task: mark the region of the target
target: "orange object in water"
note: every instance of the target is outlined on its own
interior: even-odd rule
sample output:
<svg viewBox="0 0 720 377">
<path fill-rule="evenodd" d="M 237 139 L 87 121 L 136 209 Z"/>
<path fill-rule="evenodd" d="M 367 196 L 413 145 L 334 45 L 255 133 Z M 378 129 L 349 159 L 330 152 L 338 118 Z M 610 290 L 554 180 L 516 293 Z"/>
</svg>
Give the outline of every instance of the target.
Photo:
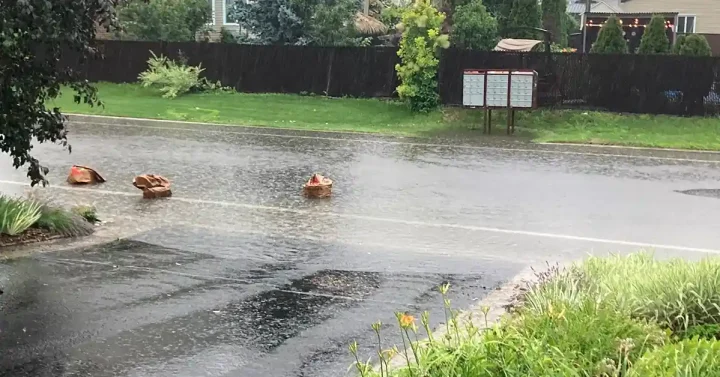
<svg viewBox="0 0 720 377">
<path fill-rule="evenodd" d="M 66 181 L 71 184 L 89 184 L 102 183 L 106 181 L 98 172 L 91 168 L 84 166 L 77 165 L 73 165 L 70 170 L 70 173 Z"/>
<path fill-rule="evenodd" d="M 332 186 L 333 182 L 334 181 L 317 173 L 313 175 L 303 187 L 303 192 L 306 197 L 313 198 L 326 198 L 331 196 Z"/>
</svg>

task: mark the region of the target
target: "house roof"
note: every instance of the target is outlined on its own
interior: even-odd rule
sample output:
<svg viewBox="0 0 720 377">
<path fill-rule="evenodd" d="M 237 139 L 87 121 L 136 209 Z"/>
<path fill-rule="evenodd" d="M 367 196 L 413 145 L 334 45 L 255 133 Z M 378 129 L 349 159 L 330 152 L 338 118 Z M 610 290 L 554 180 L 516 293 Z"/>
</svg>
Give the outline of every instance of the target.
<svg viewBox="0 0 720 377">
<path fill-rule="evenodd" d="M 591 12 L 596 13 L 622 13 L 622 9 L 620 5 L 620 0 L 592 0 L 591 8 Z M 586 7 L 586 0 L 569 0 L 567 11 L 570 13 L 579 14 L 584 14 Z"/>
</svg>

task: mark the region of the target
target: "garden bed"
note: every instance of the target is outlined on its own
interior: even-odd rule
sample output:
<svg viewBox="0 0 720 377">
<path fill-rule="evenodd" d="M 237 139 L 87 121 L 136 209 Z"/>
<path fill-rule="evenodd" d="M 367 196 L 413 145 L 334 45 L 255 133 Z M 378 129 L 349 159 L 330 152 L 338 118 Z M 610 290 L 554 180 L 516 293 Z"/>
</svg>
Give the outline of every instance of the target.
<svg viewBox="0 0 720 377">
<path fill-rule="evenodd" d="M 459 318 L 446 301 L 449 327 L 445 335 L 433 337 L 427 325 L 426 315 L 421 316 L 421 326 L 415 323 L 414 317 L 398 313 L 398 322 L 406 341 L 394 350 L 379 352 L 380 368 L 360 361 L 364 355 L 358 355 L 357 370 L 363 377 L 394 376 L 430 377 L 559 376 L 626 377 L 707 377 L 720 376 L 720 259 L 709 259 L 693 263 L 680 260 L 656 261 L 651 254 L 641 253 L 623 257 L 593 258 L 569 268 L 538 276 L 540 281 L 523 295 L 520 305 L 498 323 L 486 329 L 481 329 L 465 318 Z M 404 363 L 404 367 L 394 368 L 387 361 L 395 352 Z M 417 341 L 418 332 L 425 332 L 429 340 Z M 447 286 L 440 289 L 444 296 Z M 353 344 L 351 352 L 358 350 Z"/>
<path fill-rule="evenodd" d="M 51 206 L 31 199 L 12 198 L 5 196 L 0 196 L 0 248 L 15 246 L 38 242 L 43 242 L 61 238 L 78 237 L 92 234 L 97 218 L 93 208 L 83 206 L 68 210 Z"/>
</svg>

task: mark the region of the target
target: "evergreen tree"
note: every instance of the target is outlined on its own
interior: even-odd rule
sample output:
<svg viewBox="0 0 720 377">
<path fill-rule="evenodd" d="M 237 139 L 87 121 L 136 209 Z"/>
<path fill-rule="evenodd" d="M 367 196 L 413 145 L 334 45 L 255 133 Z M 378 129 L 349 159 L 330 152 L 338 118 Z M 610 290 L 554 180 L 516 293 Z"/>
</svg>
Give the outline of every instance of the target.
<svg viewBox="0 0 720 377">
<path fill-rule="evenodd" d="M 259 0 L 250 2 L 242 1 L 237 1 L 230 13 L 230 17 L 241 25 L 253 36 L 253 42 L 264 44 L 319 45 L 345 45 L 354 44 L 354 14 L 359 8 L 359 4 L 354 0 Z"/>
<path fill-rule="evenodd" d="M 567 34 L 565 24 L 567 16 L 567 0 L 542 0 L 542 18 L 543 28 L 552 33 L 552 42 L 563 47 L 567 45 Z"/>
<path fill-rule="evenodd" d="M 591 49 L 590 53 L 609 54 L 619 54 L 628 53 L 628 47 L 627 42 L 624 38 L 624 32 L 618 18 L 614 16 L 611 16 L 602 27 L 596 40 Z"/>
<path fill-rule="evenodd" d="M 200 34 L 212 20 L 212 8 L 208 0 L 155 0 L 153 1 L 133 1 L 119 11 L 119 20 L 124 30 L 124 34 L 135 40 L 154 41 L 195 41 Z"/>
<path fill-rule="evenodd" d="M 454 17 L 454 25 L 450 36 L 452 44 L 461 48 L 481 50 L 491 50 L 496 46 L 498 39 L 498 24 L 494 17 L 487 11 L 481 0 L 472 0 L 469 4 L 458 7 L 455 12 Z"/>
<path fill-rule="evenodd" d="M 512 29 L 516 28 L 528 27 L 533 28 L 540 28 L 541 24 L 541 12 L 537 0 L 513 0 L 510 9 L 509 15 L 505 23 L 504 28 L 511 29 L 506 32 L 500 31 L 504 34 L 503 37 L 525 39 L 537 39 L 540 37 L 536 31 L 521 29 Z"/>
<path fill-rule="evenodd" d="M 638 51 L 641 54 L 667 54 L 670 50 L 670 42 L 666 32 L 666 25 L 665 20 L 662 16 L 654 15 L 644 31 Z"/>
<path fill-rule="evenodd" d="M 707 40 L 703 35 L 695 34 L 691 34 L 687 35 L 682 35 L 678 38 L 672 52 L 679 55 L 692 56 L 712 56 L 712 50 Z"/>
</svg>

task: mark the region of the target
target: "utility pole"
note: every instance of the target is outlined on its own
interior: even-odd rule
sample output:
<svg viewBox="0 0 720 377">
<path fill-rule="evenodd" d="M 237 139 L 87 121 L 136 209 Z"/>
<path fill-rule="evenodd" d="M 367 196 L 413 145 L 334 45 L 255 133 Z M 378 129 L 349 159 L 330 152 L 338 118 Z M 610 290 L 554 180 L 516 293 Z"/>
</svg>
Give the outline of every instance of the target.
<svg viewBox="0 0 720 377">
<path fill-rule="evenodd" d="M 582 24 L 583 30 L 583 53 L 587 53 L 587 40 L 588 18 L 591 11 L 591 4 L 592 0 L 586 0 L 585 6 L 585 10 L 583 20 L 583 26 Z"/>
</svg>

